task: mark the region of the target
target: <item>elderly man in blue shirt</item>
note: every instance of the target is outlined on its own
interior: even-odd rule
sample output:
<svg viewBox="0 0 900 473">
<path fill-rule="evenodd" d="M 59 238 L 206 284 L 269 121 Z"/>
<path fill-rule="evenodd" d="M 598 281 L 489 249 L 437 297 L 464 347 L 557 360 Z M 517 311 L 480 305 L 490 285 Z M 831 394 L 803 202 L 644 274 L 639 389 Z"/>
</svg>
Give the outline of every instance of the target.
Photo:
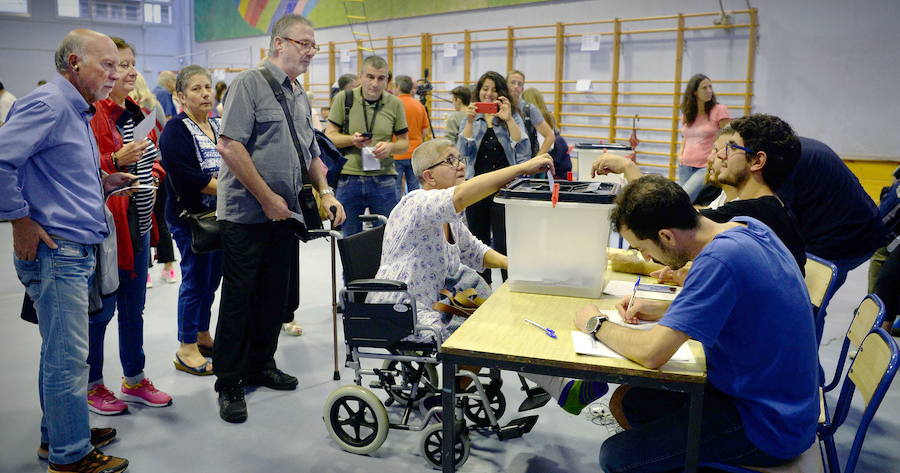
<svg viewBox="0 0 900 473">
<path fill-rule="evenodd" d="M 89 285 L 94 273 L 96 247 L 109 234 L 104 213 L 104 193 L 130 182 L 135 176 L 123 173 L 102 176 L 99 169 L 99 155 L 89 124 L 94 109 L 91 103 L 107 97 L 117 79 L 118 52 L 110 37 L 90 30 L 79 29 L 69 33 L 60 44 L 54 57 L 59 76 L 16 101 L 0 133 L 0 219 L 12 220 L 16 272 L 35 305 L 42 339 L 39 378 L 39 388 L 42 410 L 40 457 L 49 459 L 49 471 L 112 472 L 126 470 L 128 460 L 103 455 L 96 447 L 110 442 L 115 435 L 114 429 L 89 429 L 87 403 L 88 303 Z"/>
</svg>

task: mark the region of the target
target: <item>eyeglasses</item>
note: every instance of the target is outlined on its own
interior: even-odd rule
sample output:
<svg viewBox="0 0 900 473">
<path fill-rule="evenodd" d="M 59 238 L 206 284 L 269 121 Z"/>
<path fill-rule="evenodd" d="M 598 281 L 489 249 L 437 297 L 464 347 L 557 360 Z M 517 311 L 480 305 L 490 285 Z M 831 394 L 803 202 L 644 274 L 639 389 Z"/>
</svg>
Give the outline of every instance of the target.
<svg viewBox="0 0 900 473">
<path fill-rule="evenodd" d="M 437 163 L 425 169 L 430 170 L 435 168 L 438 166 L 445 164 L 450 166 L 456 168 L 460 162 L 460 158 L 457 156 L 450 156 Z"/>
<path fill-rule="evenodd" d="M 720 152 L 724 150 L 726 159 L 728 156 L 727 150 L 728 148 L 740 150 L 747 152 L 748 156 L 754 154 L 754 151 L 751 149 L 737 144 L 732 141 L 729 141 L 722 150 L 718 149 L 714 147 L 712 150 L 715 156 L 719 156 Z"/>
<path fill-rule="evenodd" d="M 307 51 L 311 50 L 315 53 L 318 53 L 320 50 L 320 46 L 313 42 L 307 41 L 301 41 L 297 40 L 287 37 L 281 37 L 284 39 L 296 45 L 303 51 Z"/>
</svg>

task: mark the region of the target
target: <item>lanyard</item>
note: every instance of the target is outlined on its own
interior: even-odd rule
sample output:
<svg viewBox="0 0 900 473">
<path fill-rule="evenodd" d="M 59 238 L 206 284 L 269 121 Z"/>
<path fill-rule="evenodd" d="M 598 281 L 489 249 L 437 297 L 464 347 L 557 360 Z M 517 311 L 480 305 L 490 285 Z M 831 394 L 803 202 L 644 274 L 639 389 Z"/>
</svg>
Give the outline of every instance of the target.
<svg viewBox="0 0 900 473">
<path fill-rule="evenodd" d="M 366 132 L 371 134 L 375 123 L 375 120 L 382 106 L 381 97 L 375 105 L 373 115 L 370 123 L 368 119 L 367 108 L 367 101 L 365 97 L 361 97 L 362 101 L 364 119 L 364 123 L 366 126 Z"/>
</svg>

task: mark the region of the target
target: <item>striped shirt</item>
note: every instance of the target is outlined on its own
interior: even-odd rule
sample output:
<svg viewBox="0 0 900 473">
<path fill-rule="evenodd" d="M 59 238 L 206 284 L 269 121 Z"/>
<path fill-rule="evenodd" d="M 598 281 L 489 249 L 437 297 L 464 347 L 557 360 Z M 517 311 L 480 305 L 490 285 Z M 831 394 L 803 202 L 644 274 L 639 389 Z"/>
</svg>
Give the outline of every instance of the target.
<svg viewBox="0 0 900 473">
<path fill-rule="evenodd" d="M 159 157 L 159 149 L 148 139 L 149 144 L 140 159 L 127 167 L 125 171 L 136 175 L 140 185 L 154 185 L 152 173 L 153 164 Z M 147 189 L 141 189 L 134 192 L 131 197 L 136 205 L 138 216 L 140 235 L 144 235 L 152 228 L 152 214 L 155 198 L 155 191 Z M 124 145 L 133 141 L 133 129 L 135 125 L 133 119 L 129 118 L 124 124 L 122 134 Z"/>
</svg>

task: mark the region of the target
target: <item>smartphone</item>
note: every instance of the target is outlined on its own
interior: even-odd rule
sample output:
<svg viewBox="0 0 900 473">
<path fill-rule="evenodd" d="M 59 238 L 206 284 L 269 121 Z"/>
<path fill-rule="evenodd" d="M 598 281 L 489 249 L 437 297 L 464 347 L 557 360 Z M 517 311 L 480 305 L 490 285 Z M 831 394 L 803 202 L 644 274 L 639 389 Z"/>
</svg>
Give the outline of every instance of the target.
<svg viewBox="0 0 900 473">
<path fill-rule="evenodd" d="M 364 132 L 360 134 L 362 135 L 361 136 L 367 139 L 371 139 L 373 135 L 369 132 Z"/>
<path fill-rule="evenodd" d="M 475 109 L 476 113 L 491 114 L 495 114 L 499 112 L 499 104 L 490 102 L 475 102 Z"/>
</svg>

